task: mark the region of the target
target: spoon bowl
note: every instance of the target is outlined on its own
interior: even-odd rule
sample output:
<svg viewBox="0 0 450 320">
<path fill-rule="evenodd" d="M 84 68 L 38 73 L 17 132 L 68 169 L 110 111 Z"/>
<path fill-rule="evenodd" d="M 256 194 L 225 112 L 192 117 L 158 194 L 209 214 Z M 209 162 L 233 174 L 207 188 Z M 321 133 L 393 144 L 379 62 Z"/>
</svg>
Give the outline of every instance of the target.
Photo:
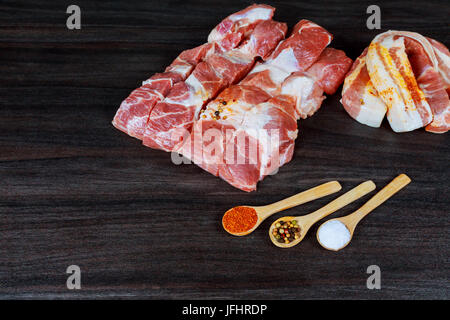
<svg viewBox="0 0 450 320">
<path fill-rule="evenodd" d="M 303 229 L 309 225 L 300 219 L 304 217 L 292 216 L 286 216 L 278 219 L 273 222 L 269 230 L 269 235 L 271 240 L 277 247 L 284 248 L 289 248 L 296 245 L 303 240 L 303 239 L 308 231 L 308 230 Z M 296 220 L 297 224 L 300 228 L 300 235 L 298 239 L 293 240 L 293 241 L 288 243 L 278 242 L 278 241 L 273 234 L 273 231 L 277 223 L 281 221 L 286 222 L 293 221 L 291 220 Z"/>
<path fill-rule="evenodd" d="M 344 194 L 334 200 L 325 206 L 307 215 L 293 217 L 289 216 L 278 219 L 273 223 L 269 229 L 269 236 L 272 243 L 278 247 L 285 248 L 289 248 L 294 246 L 301 242 L 313 224 L 325 217 L 374 190 L 376 186 L 372 181 L 366 181 Z M 273 234 L 273 231 L 279 221 L 292 221 L 294 218 L 297 222 L 297 224 L 300 228 L 300 234 L 299 238 L 287 243 L 278 241 Z"/>
<path fill-rule="evenodd" d="M 250 229 L 243 232 L 232 232 L 226 228 L 224 221 L 224 217 L 230 212 L 237 207 L 234 207 L 226 211 L 222 219 L 222 226 L 224 230 L 231 234 L 235 236 L 244 236 L 249 234 L 253 232 L 269 215 L 266 216 L 264 210 L 258 209 L 262 207 L 257 207 L 253 206 L 244 205 L 238 207 L 245 207 L 254 209 L 257 215 L 257 220 L 254 226 Z"/>
<path fill-rule="evenodd" d="M 353 231 L 351 231 L 347 225 L 347 224 L 344 223 L 341 218 L 335 218 L 327 221 L 320 225 L 320 226 L 317 231 L 316 236 L 317 240 L 321 246 L 328 250 L 333 251 L 338 251 L 346 247 L 351 241 L 353 237 Z M 319 236 L 321 228 L 328 223 L 333 222 L 333 221 L 337 221 L 343 224 L 349 233 L 350 236 L 348 241 L 344 244 L 342 245 L 338 248 L 332 248 L 326 245 L 320 241 L 320 236 Z"/>
</svg>

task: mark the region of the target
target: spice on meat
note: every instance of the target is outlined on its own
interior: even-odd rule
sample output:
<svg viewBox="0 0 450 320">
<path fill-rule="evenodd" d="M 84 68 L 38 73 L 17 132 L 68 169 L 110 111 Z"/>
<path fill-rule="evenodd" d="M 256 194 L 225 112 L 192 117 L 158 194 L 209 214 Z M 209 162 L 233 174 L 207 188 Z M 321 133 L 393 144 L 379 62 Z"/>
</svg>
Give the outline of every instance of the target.
<svg viewBox="0 0 450 320">
<path fill-rule="evenodd" d="M 223 226 L 228 232 L 233 233 L 240 233 L 245 232 L 253 228 L 257 222 L 258 218 L 256 211 L 253 208 L 244 206 L 239 206 L 231 209 L 226 212 L 223 217 L 222 222 Z"/>
</svg>

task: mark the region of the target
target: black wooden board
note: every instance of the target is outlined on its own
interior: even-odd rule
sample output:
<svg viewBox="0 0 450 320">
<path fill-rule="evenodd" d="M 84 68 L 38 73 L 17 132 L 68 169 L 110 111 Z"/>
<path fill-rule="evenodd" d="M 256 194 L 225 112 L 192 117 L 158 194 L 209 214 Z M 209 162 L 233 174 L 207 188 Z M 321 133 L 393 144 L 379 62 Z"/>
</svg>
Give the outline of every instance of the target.
<svg viewBox="0 0 450 320">
<path fill-rule="evenodd" d="M 379 130 L 352 121 L 339 104 L 340 92 L 326 99 L 320 111 L 310 119 L 300 121 L 294 158 L 275 175 L 266 178 L 253 193 L 241 192 L 193 165 L 173 165 L 168 153 L 150 149 L 112 127 L 111 121 L 120 103 L 141 81 L 162 70 L 182 50 L 204 43 L 210 30 L 225 16 L 247 6 L 252 1 L 75 1 L 82 11 L 82 30 L 67 30 L 66 23 L 68 1 L 1 0 L 0 12 L 0 298 L 131 298 L 364 299 L 447 299 L 449 295 L 449 134 L 437 135 L 420 130 L 396 135 L 385 122 Z M 279 214 L 267 220 L 250 236 L 243 238 L 229 236 L 221 227 L 221 215 L 230 207 L 240 204 L 264 205 L 330 180 L 339 180 L 345 191 L 370 178 L 381 188 L 399 173 L 407 173 L 413 182 L 372 213 L 358 226 L 353 242 L 343 252 L 335 253 L 321 249 L 315 238 L 317 225 L 312 228 L 302 244 L 290 250 L 281 250 L 270 243 L 267 234 L 268 226 Z M 368 30 L 366 9 L 373 1 L 266 1 L 277 8 L 275 19 L 287 22 L 291 28 L 300 18 L 307 18 L 325 27 L 334 34 L 333 47 L 344 50 L 354 60 L 377 33 L 390 29 L 416 31 L 450 45 L 448 17 L 450 12 L 449 1 L 380 1 L 382 30 Z M 78 264 L 82 273 L 82 290 L 67 290 L 66 267 Z M 370 264 L 381 267 L 381 290 L 370 290 L 366 288 L 367 268 Z M 337 196 L 329 196 L 284 212 L 289 215 L 309 213 Z M 368 200 L 366 196 L 331 216 L 347 215 Z"/>
</svg>

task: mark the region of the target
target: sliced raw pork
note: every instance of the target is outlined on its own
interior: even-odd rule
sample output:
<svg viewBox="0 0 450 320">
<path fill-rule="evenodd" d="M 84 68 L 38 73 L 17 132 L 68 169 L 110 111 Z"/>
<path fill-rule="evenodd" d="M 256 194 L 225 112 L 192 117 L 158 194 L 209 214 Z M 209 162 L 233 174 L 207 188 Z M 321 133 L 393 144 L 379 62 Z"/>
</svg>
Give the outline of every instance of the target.
<svg viewBox="0 0 450 320">
<path fill-rule="evenodd" d="M 353 61 L 345 55 L 343 51 L 332 48 L 325 48 L 315 63 L 305 72 L 295 72 L 283 83 L 282 94 L 287 94 L 291 96 L 296 96 L 296 116 L 304 119 L 314 114 L 320 107 L 325 97 L 323 93 L 330 95 L 334 94 L 343 81 L 347 72 L 351 66 Z"/>
<path fill-rule="evenodd" d="M 450 96 L 450 52 L 448 48 L 443 44 L 431 38 L 427 38 L 433 47 L 436 58 L 438 62 L 438 70 L 440 74 L 445 85 L 446 91 Z"/>
<path fill-rule="evenodd" d="M 177 83 L 185 79 L 191 72 L 194 67 L 214 48 L 212 44 L 205 44 L 193 49 L 183 51 L 166 70 L 164 73 L 157 73 L 150 78 L 143 82 L 142 86 L 134 90 L 121 104 L 112 122 L 115 127 L 120 130 L 135 138 L 142 139 L 147 121 L 149 113 L 155 104 L 164 98 L 173 86 Z"/>
<path fill-rule="evenodd" d="M 300 116 L 311 115 L 321 105 L 323 92 L 333 93 L 342 82 L 352 62 L 342 51 L 326 48 L 333 37 L 325 29 L 307 20 L 303 20 L 294 27 L 292 35 L 281 43 L 267 61 L 256 66 L 239 84 L 226 89 L 201 112 L 199 120 L 195 122 L 191 135 L 178 151 L 198 165 L 212 174 L 220 177 L 235 187 L 245 191 L 254 191 L 258 181 L 262 180 L 265 176 L 276 172 L 279 167 L 291 160 L 298 131 L 296 122 Z"/>
<path fill-rule="evenodd" d="M 205 103 L 216 96 L 222 90 L 243 78 L 252 68 L 257 57 L 266 58 L 270 55 L 279 42 L 285 35 L 287 28 L 286 24 L 270 20 L 259 22 L 246 40 L 237 48 L 224 52 L 220 51 L 209 55 L 200 63 L 196 67 L 190 76 L 183 82 L 177 83 L 168 94 L 165 99 L 156 104 L 150 114 L 143 140 L 144 145 L 157 149 L 168 151 L 176 149 L 190 131 L 193 123 Z"/>
<path fill-rule="evenodd" d="M 208 38 L 208 43 L 195 48 L 188 50 L 182 52 L 163 73 L 157 73 L 143 83 L 141 87 L 133 91 L 128 98 L 123 101 L 114 118 L 112 123 L 118 129 L 138 139 L 142 139 L 144 134 L 150 112 L 157 102 L 163 100 L 176 83 L 183 81 L 189 76 L 196 66 L 213 52 L 221 51 L 226 52 L 236 47 L 242 42 L 244 38 L 252 33 L 258 23 L 272 19 L 275 8 L 265 5 L 256 5 L 256 4 L 227 17 L 217 26 L 212 30 Z"/>
<path fill-rule="evenodd" d="M 270 6 L 262 4 L 254 4 L 246 8 L 227 17 L 218 25 L 212 30 L 208 37 L 208 43 L 218 43 L 225 51 L 237 47 L 241 40 L 249 36 L 252 31 L 259 22 L 272 19 L 275 10 L 276 9 Z"/>
</svg>

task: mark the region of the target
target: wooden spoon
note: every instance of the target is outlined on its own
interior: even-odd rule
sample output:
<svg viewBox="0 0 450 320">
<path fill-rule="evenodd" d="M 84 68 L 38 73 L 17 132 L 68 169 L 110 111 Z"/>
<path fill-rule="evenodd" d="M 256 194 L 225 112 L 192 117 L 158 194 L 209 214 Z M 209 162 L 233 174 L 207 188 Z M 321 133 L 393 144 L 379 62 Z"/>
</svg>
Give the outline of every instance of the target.
<svg viewBox="0 0 450 320">
<path fill-rule="evenodd" d="M 247 235 L 254 231 L 264 220 L 273 214 L 283 210 L 297 206 L 302 204 L 328 195 L 339 191 L 342 187 L 338 181 L 331 181 L 292 196 L 277 202 L 268 205 L 262 206 L 243 206 L 246 207 L 252 208 L 256 211 L 258 218 L 256 224 L 248 231 L 238 233 L 234 233 L 226 229 L 224 223 L 222 218 L 222 224 L 225 230 L 229 233 L 236 236 L 242 236 Z M 227 211 L 224 215 L 225 218 L 225 214 L 234 208 Z"/>
<path fill-rule="evenodd" d="M 401 174 L 393 180 L 375 195 L 360 208 L 356 211 L 346 216 L 329 220 L 323 223 L 318 229 L 316 235 L 318 242 L 326 249 L 334 251 L 337 251 L 342 249 L 348 245 L 353 237 L 354 231 L 358 223 L 368 214 L 412 181 L 406 174 Z M 348 242 L 338 249 L 334 249 L 328 248 L 321 243 L 319 237 L 319 231 L 322 226 L 327 223 L 335 220 L 340 222 L 344 224 L 350 233 L 350 238 Z"/>
<path fill-rule="evenodd" d="M 371 181 L 366 181 L 331 202 L 325 206 L 314 212 L 303 216 L 288 216 L 280 218 L 273 222 L 269 230 L 269 235 L 272 242 L 277 246 L 283 248 L 289 248 L 294 246 L 301 242 L 312 225 L 321 219 L 340 209 L 370 192 L 376 188 L 375 184 Z M 273 234 L 274 227 L 280 220 L 285 221 L 297 220 L 297 224 L 300 228 L 300 236 L 296 239 L 289 243 L 279 243 Z"/>
</svg>

